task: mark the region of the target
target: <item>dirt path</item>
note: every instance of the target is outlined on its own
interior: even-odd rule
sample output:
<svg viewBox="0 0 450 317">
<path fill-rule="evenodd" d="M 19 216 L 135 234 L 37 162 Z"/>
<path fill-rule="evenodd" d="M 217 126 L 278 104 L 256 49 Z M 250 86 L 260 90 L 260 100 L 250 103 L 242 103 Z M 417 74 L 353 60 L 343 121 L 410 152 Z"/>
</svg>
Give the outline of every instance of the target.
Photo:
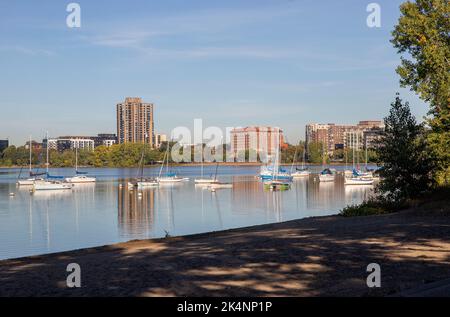
<svg viewBox="0 0 450 317">
<path fill-rule="evenodd" d="M 444 215 L 422 216 L 408 212 L 389 215 L 353 218 L 332 217 L 314 218 L 186 237 L 131 242 L 96 248 L 0 262 L 0 296 L 234 296 L 349 296 L 388 295 L 450 277 L 450 217 Z M 366 266 L 373 262 L 381 264 L 382 288 L 370 290 L 366 285 Z M 81 265 L 82 287 L 78 289 L 66 288 L 66 265 L 73 262 Z"/>
</svg>

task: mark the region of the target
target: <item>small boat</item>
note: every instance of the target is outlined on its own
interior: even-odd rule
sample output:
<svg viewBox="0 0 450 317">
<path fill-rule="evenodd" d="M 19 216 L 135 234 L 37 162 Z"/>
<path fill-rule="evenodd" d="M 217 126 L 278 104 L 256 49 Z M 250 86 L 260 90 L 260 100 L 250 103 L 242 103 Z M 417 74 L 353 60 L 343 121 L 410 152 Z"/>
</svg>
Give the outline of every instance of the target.
<svg viewBox="0 0 450 317">
<path fill-rule="evenodd" d="M 69 178 L 65 178 L 66 182 L 73 183 L 91 183 L 96 182 L 96 178 L 94 177 L 90 177 L 82 175 L 80 176 L 76 176 Z"/>
<path fill-rule="evenodd" d="M 90 177 L 86 176 L 87 172 L 82 172 L 78 171 L 78 148 L 76 148 L 76 157 L 75 170 L 76 176 L 64 179 L 67 181 L 65 182 L 74 183 L 91 183 L 96 182 L 96 178 L 94 177 Z"/>
<path fill-rule="evenodd" d="M 260 177 L 263 181 L 268 180 L 275 180 L 273 179 L 291 181 L 293 178 L 286 170 L 281 167 L 278 168 L 276 172 L 275 172 L 273 167 L 271 166 L 262 166 L 260 170 Z"/>
<path fill-rule="evenodd" d="M 169 173 L 164 176 L 156 178 L 156 180 L 160 183 L 172 183 L 181 182 L 189 179 L 179 177 L 174 173 Z"/>
<path fill-rule="evenodd" d="M 355 169 L 353 169 L 352 177 L 348 178 L 345 178 L 344 183 L 346 185 L 372 185 L 374 181 L 373 176 L 372 178 L 372 173 L 361 173 Z"/>
<path fill-rule="evenodd" d="M 266 189 L 273 190 L 286 190 L 290 189 L 291 185 L 290 183 L 281 181 L 274 180 L 274 181 L 265 182 L 264 184 L 264 188 Z"/>
<path fill-rule="evenodd" d="M 47 174 L 45 173 L 33 173 L 32 170 L 32 139 L 30 135 L 29 144 L 29 178 L 20 178 L 22 170 L 20 171 L 19 176 L 17 183 L 18 186 L 33 186 L 36 180 L 44 180 L 41 178 L 36 177 L 39 176 Z"/>
<path fill-rule="evenodd" d="M 136 185 L 138 188 L 155 187 L 159 185 L 159 183 L 157 179 L 153 178 L 147 178 L 149 179 L 144 178 L 138 181 L 137 181 Z"/>
<path fill-rule="evenodd" d="M 298 170 L 295 172 L 291 173 L 291 176 L 294 178 L 298 178 L 309 177 L 310 173 L 307 169 L 303 169 L 305 170 Z"/>
<path fill-rule="evenodd" d="M 204 185 L 208 184 L 217 183 L 218 182 L 215 177 L 213 178 L 204 178 L 204 172 L 203 174 L 204 166 L 204 161 L 203 156 L 202 154 L 201 171 L 201 178 L 197 179 L 194 180 L 195 184 L 204 184 Z"/>
<path fill-rule="evenodd" d="M 73 188 L 73 184 L 65 182 L 58 179 L 63 179 L 63 177 L 61 176 L 51 176 L 49 173 L 49 158 L 48 135 L 48 131 L 46 136 L 47 140 L 46 153 L 46 179 L 42 180 L 36 180 L 33 185 L 33 191 L 50 190 L 68 190 Z"/>
<path fill-rule="evenodd" d="M 335 178 L 335 170 L 333 170 L 329 168 L 324 168 L 320 174 L 319 175 L 319 181 L 322 182 L 334 182 Z M 324 167 L 326 163 L 326 158 L 328 154 L 327 153 L 325 149 L 325 145 L 326 144 L 322 143 L 322 153 L 323 161 L 322 166 Z"/>
<path fill-rule="evenodd" d="M 330 169 L 326 168 L 319 174 L 319 181 L 322 182 L 333 182 L 335 179 L 335 175 Z"/>
<path fill-rule="evenodd" d="M 346 185 L 372 185 L 374 181 L 373 178 L 361 177 L 354 177 L 350 178 L 345 178 L 344 183 Z"/>
<path fill-rule="evenodd" d="M 156 179 L 159 183 L 176 183 L 189 180 L 189 178 L 185 178 L 179 177 L 176 174 L 169 171 L 169 147 L 167 147 L 167 150 L 164 156 L 162 165 L 161 166 L 160 170 L 159 175 Z M 162 172 L 166 161 L 167 160 L 166 172 L 165 176 L 162 176 Z"/>
<path fill-rule="evenodd" d="M 291 168 L 291 173 L 290 173 L 293 178 L 298 178 L 309 177 L 310 173 L 308 169 L 306 168 L 305 167 L 305 160 L 306 152 L 305 148 L 303 151 L 302 166 L 301 168 L 296 167 L 296 171 L 294 172 L 293 173 L 293 168 L 295 163 L 295 159 L 297 154 L 297 149 L 296 149 L 293 160 Z"/>
</svg>

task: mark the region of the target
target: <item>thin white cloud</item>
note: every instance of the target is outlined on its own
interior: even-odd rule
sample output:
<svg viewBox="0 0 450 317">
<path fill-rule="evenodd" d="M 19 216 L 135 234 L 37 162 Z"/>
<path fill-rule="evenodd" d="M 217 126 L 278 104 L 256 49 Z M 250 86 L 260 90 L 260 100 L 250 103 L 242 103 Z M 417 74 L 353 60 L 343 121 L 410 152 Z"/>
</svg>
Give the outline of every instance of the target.
<svg viewBox="0 0 450 317">
<path fill-rule="evenodd" d="M 33 48 L 21 46 L 13 45 L 3 45 L 1 46 L 0 47 L 0 52 L 13 52 L 31 56 L 52 56 L 56 55 L 54 52 L 49 50 L 37 48 Z"/>
<path fill-rule="evenodd" d="M 162 16 L 150 17 L 143 22 L 136 18 L 131 21 L 124 21 L 124 25 L 118 29 L 116 20 L 113 26 L 104 25 L 99 28 L 94 28 L 99 33 L 95 34 L 84 35 L 81 39 L 93 45 L 114 48 L 129 49 L 148 57 L 175 57 L 179 58 L 230 57 L 269 58 L 280 57 L 285 57 L 295 54 L 295 51 L 277 48 L 235 45 L 225 45 L 219 46 L 212 44 L 218 42 L 222 36 L 227 37 L 227 30 L 238 28 L 244 25 L 263 23 L 293 15 L 298 14 L 299 10 L 294 8 L 277 6 L 246 9 L 199 10 L 161 17 Z M 187 43 L 182 48 L 170 46 L 171 38 L 180 37 L 192 40 L 191 45 Z M 155 44 L 155 42 L 162 39 L 165 44 Z M 203 41 L 198 42 L 199 37 L 202 37 Z"/>
</svg>

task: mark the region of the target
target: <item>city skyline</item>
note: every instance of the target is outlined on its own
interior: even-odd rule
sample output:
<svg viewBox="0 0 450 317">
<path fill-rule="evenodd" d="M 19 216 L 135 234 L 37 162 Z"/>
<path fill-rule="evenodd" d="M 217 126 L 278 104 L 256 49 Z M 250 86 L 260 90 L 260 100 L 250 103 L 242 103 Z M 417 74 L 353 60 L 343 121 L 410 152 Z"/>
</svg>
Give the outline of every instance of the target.
<svg viewBox="0 0 450 317">
<path fill-rule="evenodd" d="M 11 144 L 24 144 L 31 135 L 42 138 L 48 129 L 51 135 L 91 135 L 116 132 L 114 106 L 127 96 L 136 96 L 155 104 L 155 131 L 168 133 L 177 126 L 191 126 L 195 118 L 202 118 L 207 126 L 281 126 L 288 142 L 295 143 L 305 135 L 304 127 L 309 122 L 333 122 L 344 124 L 366 118 L 381 120 L 386 114 L 397 90 L 410 102 L 413 112 L 420 121 L 426 113 L 428 107 L 413 94 L 399 86 L 395 68 L 401 61 L 389 42 L 391 29 L 398 18 L 399 1 L 379 1 L 382 11 L 382 28 L 367 28 L 366 2 L 353 1 L 344 7 L 331 1 L 308 3 L 292 1 L 230 1 L 226 3 L 191 1 L 187 4 L 180 1 L 156 2 L 133 1 L 133 7 L 126 3 L 119 3 L 78 1 L 82 9 L 82 25 L 80 29 L 68 29 L 65 23 L 66 13 L 65 3 L 57 4 L 53 1 L 9 3 L 2 4 L 3 15 L 0 24 L 9 30 L 2 35 L 0 64 L 6 75 L 1 78 L 0 106 L 2 110 L 0 138 L 8 138 Z"/>
</svg>

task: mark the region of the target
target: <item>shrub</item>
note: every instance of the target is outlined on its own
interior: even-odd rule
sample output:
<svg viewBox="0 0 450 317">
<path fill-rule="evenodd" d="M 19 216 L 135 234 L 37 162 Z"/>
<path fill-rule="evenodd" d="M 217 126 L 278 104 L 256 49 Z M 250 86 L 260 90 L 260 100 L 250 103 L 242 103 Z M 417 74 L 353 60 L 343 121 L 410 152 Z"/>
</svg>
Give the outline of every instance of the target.
<svg viewBox="0 0 450 317">
<path fill-rule="evenodd" d="M 346 217 L 362 216 L 377 215 L 385 214 L 395 212 L 408 207 L 410 205 L 406 202 L 398 202 L 387 200 L 383 198 L 378 197 L 369 199 L 358 205 L 357 204 L 351 205 L 345 207 L 340 211 L 340 215 Z"/>
</svg>

